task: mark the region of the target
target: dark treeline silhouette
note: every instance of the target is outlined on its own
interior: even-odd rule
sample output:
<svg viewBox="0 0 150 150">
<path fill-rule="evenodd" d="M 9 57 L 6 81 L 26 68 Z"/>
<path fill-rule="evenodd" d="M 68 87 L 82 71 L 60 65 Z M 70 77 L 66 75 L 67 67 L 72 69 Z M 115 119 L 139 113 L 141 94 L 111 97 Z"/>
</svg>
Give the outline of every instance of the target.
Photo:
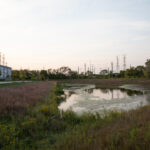
<svg viewBox="0 0 150 150">
<path fill-rule="evenodd" d="M 129 67 L 131 68 L 124 70 L 126 71 L 120 71 L 120 73 L 113 73 L 112 71 L 102 70 L 100 74 L 93 74 L 93 72 L 89 71 L 78 74 L 78 72 L 72 70 L 68 67 L 63 67 L 56 69 L 51 69 L 38 71 L 34 70 L 13 70 L 12 73 L 12 79 L 15 80 L 48 80 L 55 79 L 53 80 L 62 79 L 84 79 L 101 78 L 150 78 L 150 59 L 148 59 L 145 64 L 145 66 Z"/>
<path fill-rule="evenodd" d="M 77 72 L 73 71 L 68 67 L 62 67 L 58 69 L 51 69 L 38 71 L 36 70 L 13 70 L 12 73 L 12 79 L 15 80 L 42 80 L 57 79 L 74 79 L 78 78 L 78 76 Z"/>
</svg>

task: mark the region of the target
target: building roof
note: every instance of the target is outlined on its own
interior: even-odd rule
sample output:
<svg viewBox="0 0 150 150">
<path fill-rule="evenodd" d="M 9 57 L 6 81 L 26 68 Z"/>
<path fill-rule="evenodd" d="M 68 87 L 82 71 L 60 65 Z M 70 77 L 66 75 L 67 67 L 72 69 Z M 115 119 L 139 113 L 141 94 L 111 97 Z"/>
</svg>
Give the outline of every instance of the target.
<svg viewBox="0 0 150 150">
<path fill-rule="evenodd" d="M 12 68 L 7 66 L 1 65 L 0 66 L 0 67 L 7 68 L 7 69 L 11 69 Z"/>
</svg>

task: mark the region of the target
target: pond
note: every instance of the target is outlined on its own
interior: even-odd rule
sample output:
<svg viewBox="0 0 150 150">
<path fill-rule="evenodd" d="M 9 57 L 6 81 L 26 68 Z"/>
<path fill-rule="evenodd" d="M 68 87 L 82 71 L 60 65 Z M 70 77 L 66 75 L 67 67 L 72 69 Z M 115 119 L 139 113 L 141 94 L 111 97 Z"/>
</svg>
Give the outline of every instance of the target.
<svg viewBox="0 0 150 150">
<path fill-rule="evenodd" d="M 61 103 L 59 107 L 59 109 L 64 111 L 71 110 L 78 114 L 82 114 L 86 112 L 94 113 L 98 113 L 102 115 L 110 111 L 127 111 L 133 109 L 135 109 L 142 106 L 148 105 L 150 102 L 149 94 L 141 90 L 137 91 L 135 91 L 119 88 L 121 89 L 99 89 L 94 86 L 96 85 L 88 85 L 76 84 L 70 85 L 68 84 L 64 89 L 66 101 Z"/>
</svg>

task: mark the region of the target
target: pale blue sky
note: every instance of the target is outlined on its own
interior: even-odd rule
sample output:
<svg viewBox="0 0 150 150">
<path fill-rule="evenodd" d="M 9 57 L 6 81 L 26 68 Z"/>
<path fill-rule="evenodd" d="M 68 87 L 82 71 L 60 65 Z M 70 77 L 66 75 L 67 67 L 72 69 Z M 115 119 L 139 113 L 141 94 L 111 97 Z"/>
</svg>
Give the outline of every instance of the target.
<svg viewBox="0 0 150 150">
<path fill-rule="evenodd" d="M 89 61 L 97 67 L 95 68 L 106 68 L 110 67 L 110 62 L 116 60 L 116 55 L 120 56 L 120 65 L 122 65 L 122 55 L 126 54 L 128 65 L 132 64 L 133 66 L 142 64 L 143 65 L 146 59 L 150 58 L 150 0 L 31 0 L 0 0 L 0 49 L 6 56 L 8 62 L 11 67 L 19 69 L 21 68 L 38 69 L 45 67 L 45 69 L 50 68 L 56 68 L 62 66 L 69 66 L 74 69 L 76 69 L 78 65 L 83 66 L 84 62 L 89 63 Z"/>
</svg>

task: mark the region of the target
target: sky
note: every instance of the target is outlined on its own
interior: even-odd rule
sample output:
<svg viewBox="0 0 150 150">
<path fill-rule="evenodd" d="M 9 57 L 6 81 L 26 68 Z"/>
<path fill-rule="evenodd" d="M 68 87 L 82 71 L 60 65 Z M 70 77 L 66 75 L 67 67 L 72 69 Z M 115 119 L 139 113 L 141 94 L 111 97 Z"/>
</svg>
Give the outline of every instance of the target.
<svg viewBox="0 0 150 150">
<path fill-rule="evenodd" d="M 93 64 L 99 72 L 100 69 L 110 68 L 110 63 L 114 61 L 114 69 L 116 65 L 116 56 L 119 56 L 120 64 L 120 69 L 123 63 L 123 55 L 126 55 L 127 61 L 127 67 L 140 65 L 144 65 L 145 61 L 150 58 L 150 0 L 31 0 L 0 0 L 0 52 L 5 54 L 8 65 L 15 69 L 40 69 L 57 68 L 63 66 L 68 66 L 75 70 L 76 70 L 79 65 L 82 70 L 84 64 Z"/>
</svg>

